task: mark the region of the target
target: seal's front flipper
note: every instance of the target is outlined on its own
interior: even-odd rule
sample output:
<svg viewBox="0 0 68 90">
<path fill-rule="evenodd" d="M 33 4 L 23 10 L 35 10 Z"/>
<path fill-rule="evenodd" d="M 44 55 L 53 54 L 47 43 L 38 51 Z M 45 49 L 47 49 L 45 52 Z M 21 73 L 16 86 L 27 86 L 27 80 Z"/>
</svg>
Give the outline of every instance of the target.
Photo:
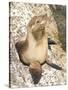
<svg viewBox="0 0 68 90">
<path fill-rule="evenodd" d="M 55 64 L 48 60 L 45 62 L 50 66 L 58 70 L 63 70 L 63 68 Z"/>
<path fill-rule="evenodd" d="M 48 45 L 52 45 L 57 44 L 53 39 L 52 41 L 49 37 L 48 40 Z"/>
</svg>

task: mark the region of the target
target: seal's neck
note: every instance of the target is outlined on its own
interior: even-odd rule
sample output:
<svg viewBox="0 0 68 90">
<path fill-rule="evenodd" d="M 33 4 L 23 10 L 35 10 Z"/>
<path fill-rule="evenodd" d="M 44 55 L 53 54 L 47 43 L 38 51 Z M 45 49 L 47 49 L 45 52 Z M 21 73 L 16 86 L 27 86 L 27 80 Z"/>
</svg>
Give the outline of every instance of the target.
<svg viewBox="0 0 68 90">
<path fill-rule="evenodd" d="M 30 47 L 35 47 L 36 43 L 37 43 L 33 36 L 31 32 L 29 32 L 27 36 L 27 39 Z"/>
</svg>

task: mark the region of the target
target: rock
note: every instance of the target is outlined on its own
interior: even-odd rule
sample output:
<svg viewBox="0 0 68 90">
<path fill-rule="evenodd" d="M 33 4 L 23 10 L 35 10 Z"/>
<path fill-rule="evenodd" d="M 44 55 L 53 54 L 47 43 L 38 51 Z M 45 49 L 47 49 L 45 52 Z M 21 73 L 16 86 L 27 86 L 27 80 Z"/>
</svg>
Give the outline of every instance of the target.
<svg viewBox="0 0 68 90">
<path fill-rule="evenodd" d="M 66 33 L 65 28 L 65 15 L 64 17 L 63 15 L 61 20 L 60 17 L 62 13 L 60 12 L 60 16 L 59 13 L 58 8 L 57 10 L 57 14 L 56 11 L 54 15 L 53 10 L 52 10 L 49 5 L 39 4 L 31 4 L 19 2 L 11 2 L 10 5 L 10 34 L 11 32 L 10 37 L 10 79 L 11 77 L 10 82 L 11 85 L 10 86 L 14 88 L 15 87 L 31 87 L 46 86 L 63 85 L 67 84 L 66 83 L 66 72 L 63 72 L 55 69 L 49 66 L 45 63 L 46 64 L 42 65 L 42 76 L 38 84 L 34 84 L 30 73 L 29 71 L 29 67 L 20 62 L 20 60 L 17 52 L 15 47 L 15 43 L 19 40 L 19 38 L 23 37 L 23 42 L 26 38 L 27 34 L 27 25 L 29 21 L 33 16 L 43 14 L 47 14 L 48 18 L 49 18 L 48 23 L 46 26 L 46 29 L 48 33 L 49 38 L 50 37 L 57 42 L 57 45 L 53 45 L 49 47 L 51 47 L 51 50 L 48 49 L 48 60 L 50 60 L 57 64 L 57 65 L 62 66 L 66 71 L 66 51 L 63 49 L 67 47 L 65 45 L 66 39 L 63 37 L 65 37 L 63 33 L 62 36 L 62 38 L 64 39 L 60 40 L 61 39 L 59 35 L 59 33 L 63 32 Z M 58 19 L 57 21 L 57 17 L 56 15 L 58 15 Z M 65 6 L 61 6 L 64 8 L 65 8 Z M 62 46 L 63 42 L 64 44 L 62 48 Z M 62 10 L 64 13 L 66 12 Z M 64 30 L 61 29 L 64 28 Z M 61 8 L 60 10 L 61 11 Z M 55 16 L 55 19 L 54 17 Z"/>
</svg>

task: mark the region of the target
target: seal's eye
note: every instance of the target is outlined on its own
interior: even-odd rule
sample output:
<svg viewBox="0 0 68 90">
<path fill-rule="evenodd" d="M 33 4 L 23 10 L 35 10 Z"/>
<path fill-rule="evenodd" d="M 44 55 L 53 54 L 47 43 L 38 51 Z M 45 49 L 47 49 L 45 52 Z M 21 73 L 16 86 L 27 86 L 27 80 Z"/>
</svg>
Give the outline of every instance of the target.
<svg viewBox="0 0 68 90">
<path fill-rule="evenodd" d="M 36 23 L 39 23 L 41 21 L 37 20 Z"/>
</svg>

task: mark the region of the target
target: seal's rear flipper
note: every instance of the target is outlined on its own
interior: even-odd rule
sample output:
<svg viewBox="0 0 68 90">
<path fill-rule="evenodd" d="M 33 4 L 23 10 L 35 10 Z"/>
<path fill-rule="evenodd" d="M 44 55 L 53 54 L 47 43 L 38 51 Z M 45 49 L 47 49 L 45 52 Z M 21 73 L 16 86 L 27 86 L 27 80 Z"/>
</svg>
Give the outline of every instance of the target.
<svg viewBox="0 0 68 90">
<path fill-rule="evenodd" d="M 48 45 L 52 45 L 57 44 L 53 39 L 52 41 L 49 37 L 48 40 Z"/>
<path fill-rule="evenodd" d="M 58 70 L 63 70 L 63 68 L 55 64 L 48 60 L 45 62 L 50 66 Z"/>
<path fill-rule="evenodd" d="M 39 62 L 35 61 L 36 62 L 31 62 L 29 68 L 29 70 L 31 74 L 34 84 L 36 84 L 40 81 L 42 74 L 42 70 L 41 66 Z"/>
</svg>

